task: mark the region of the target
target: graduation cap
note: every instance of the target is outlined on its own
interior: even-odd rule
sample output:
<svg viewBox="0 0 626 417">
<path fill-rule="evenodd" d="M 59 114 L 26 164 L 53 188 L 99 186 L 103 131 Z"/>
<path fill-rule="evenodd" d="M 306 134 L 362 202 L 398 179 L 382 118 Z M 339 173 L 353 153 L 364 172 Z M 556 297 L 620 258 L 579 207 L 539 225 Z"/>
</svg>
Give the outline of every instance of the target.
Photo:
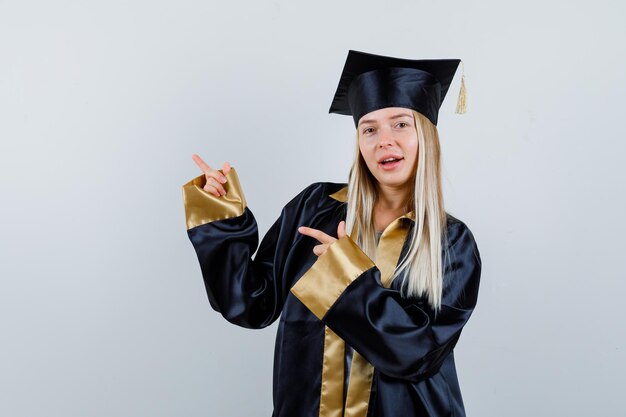
<svg viewBox="0 0 626 417">
<path fill-rule="evenodd" d="M 355 127 L 362 116 L 372 111 L 388 107 L 402 107 L 412 109 L 424 115 L 436 126 L 438 113 L 461 59 L 439 59 L 413 60 L 390 57 L 349 50 L 342 74 L 329 112 L 345 115 L 353 115 Z M 457 105 L 456 113 L 466 113 L 466 100 L 463 74 Z"/>
</svg>

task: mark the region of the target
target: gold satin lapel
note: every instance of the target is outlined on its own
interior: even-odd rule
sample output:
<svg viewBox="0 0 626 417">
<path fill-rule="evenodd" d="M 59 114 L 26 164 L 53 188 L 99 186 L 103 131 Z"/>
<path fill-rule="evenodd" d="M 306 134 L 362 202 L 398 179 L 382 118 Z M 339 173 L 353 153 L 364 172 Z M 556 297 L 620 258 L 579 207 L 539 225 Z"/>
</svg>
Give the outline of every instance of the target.
<svg viewBox="0 0 626 417">
<path fill-rule="evenodd" d="M 351 366 L 347 392 L 344 417 L 365 417 L 367 414 L 373 380 L 374 368 L 363 356 L 354 351 Z M 408 225 L 404 223 L 403 218 L 412 218 L 413 212 L 409 212 L 395 220 L 386 228 L 381 236 L 377 247 L 376 256 L 376 265 L 380 272 L 382 285 L 388 288 L 391 283 L 390 279 L 399 260 L 400 255 L 408 230 Z"/>
<path fill-rule="evenodd" d="M 384 286 L 388 288 L 391 283 L 391 278 L 398 263 L 400 254 L 408 231 L 408 226 L 403 219 L 408 217 L 410 212 L 394 220 L 383 232 L 380 238 L 376 251 L 376 265 L 380 271 L 381 275 L 381 281 Z"/>
<path fill-rule="evenodd" d="M 346 202 L 347 200 L 347 196 L 348 186 L 344 186 L 343 188 L 334 193 L 329 195 L 329 197 L 341 202 Z"/>
<path fill-rule="evenodd" d="M 345 407 L 342 403 L 343 399 L 344 368 L 343 363 L 345 352 L 345 342 L 327 327 L 325 329 L 324 362 L 322 374 L 322 388 L 320 404 L 320 417 L 334 416 L 341 417 L 366 417 L 369 406 L 369 401 L 373 382 L 374 368 L 367 360 L 356 351 L 353 351 Z M 399 260 L 400 255 L 408 230 L 408 226 L 402 218 L 414 219 L 414 212 L 412 211 L 395 220 L 386 228 L 380 238 L 376 253 L 376 265 L 380 272 L 382 285 L 388 288 L 391 284 L 390 279 Z M 341 202 L 347 201 L 347 185 L 340 190 L 329 196 Z M 357 229 L 355 226 L 350 234 L 351 239 L 356 242 Z"/>
<path fill-rule="evenodd" d="M 319 417 L 343 417 L 344 366 L 345 342 L 329 328 L 325 325 L 325 337 L 322 376 Z"/>
</svg>

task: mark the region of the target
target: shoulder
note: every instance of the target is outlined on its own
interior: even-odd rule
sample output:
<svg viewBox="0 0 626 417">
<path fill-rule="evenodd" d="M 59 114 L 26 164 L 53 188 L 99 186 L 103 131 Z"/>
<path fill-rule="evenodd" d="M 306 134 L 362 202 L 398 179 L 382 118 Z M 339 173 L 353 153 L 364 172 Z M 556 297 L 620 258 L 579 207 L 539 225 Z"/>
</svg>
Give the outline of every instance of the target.
<svg viewBox="0 0 626 417">
<path fill-rule="evenodd" d="M 444 299 L 441 303 L 458 308 L 473 308 L 477 300 L 480 283 L 482 264 L 480 253 L 473 233 L 465 222 L 453 216 L 448 214 L 448 250 L 444 255 Z"/>
<path fill-rule="evenodd" d="M 346 183 L 325 182 L 314 182 L 309 185 L 296 194 L 286 205 L 286 207 L 300 206 L 304 204 L 308 205 L 312 204 L 317 205 L 339 203 L 343 200 L 341 191 L 348 186 Z"/>
<path fill-rule="evenodd" d="M 452 251 L 459 253 L 471 254 L 480 264 L 480 255 L 474 234 L 466 222 L 446 212 L 447 218 L 447 247 Z"/>
<path fill-rule="evenodd" d="M 451 214 L 446 212 L 447 223 L 448 239 L 450 243 L 452 243 L 463 235 L 471 236 L 473 239 L 473 234 L 466 222 Z"/>
</svg>

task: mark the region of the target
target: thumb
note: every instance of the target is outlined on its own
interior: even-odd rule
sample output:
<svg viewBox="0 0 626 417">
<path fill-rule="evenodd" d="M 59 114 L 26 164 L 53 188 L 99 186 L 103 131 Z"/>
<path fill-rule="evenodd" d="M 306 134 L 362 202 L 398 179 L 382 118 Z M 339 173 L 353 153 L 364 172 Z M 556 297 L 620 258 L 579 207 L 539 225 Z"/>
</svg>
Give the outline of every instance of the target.
<svg viewBox="0 0 626 417">
<path fill-rule="evenodd" d="M 229 163 L 228 162 L 224 162 L 222 170 L 225 176 L 229 171 L 230 171 L 231 167 Z"/>
<path fill-rule="evenodd" d="M 342 238 L 342 237 L 346 236 L 345 221 L 342 220 L 339 224 L 337 230 L 338 238 Z"/>
</svg>

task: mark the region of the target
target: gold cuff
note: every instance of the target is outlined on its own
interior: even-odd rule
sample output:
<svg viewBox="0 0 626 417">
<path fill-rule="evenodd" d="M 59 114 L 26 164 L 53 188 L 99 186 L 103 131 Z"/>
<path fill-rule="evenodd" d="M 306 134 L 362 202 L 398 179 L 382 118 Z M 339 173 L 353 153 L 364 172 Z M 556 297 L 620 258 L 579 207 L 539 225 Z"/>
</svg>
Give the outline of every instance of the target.
<svg viewBox="0 0 626 417">
<path fill-rule="evenodd" d="M 218 197 L 202 188 L 206 185 L 206 178 L 204 174 L 193 179 L 183 186 L 183 199 L 185 210 L 186 222 L 186 226 L 188 230 L 195 227 L 215 221 L 241 216 L 247 206 L 244 194 L 236 170 L 231 167 L 230 171 L 226 174 L 227 182 L 222 185 L 226 191 L 226 195 Z"/>
<path fill-rule="evenodd" d="M 290 290 L 320 321 L 343 292 L 355 279 L 371 268 L 375 266 L 374 262 L 367 256 L 349 236 L 344 236 L 331 244 L 326 250 L 314 263 L 311 267 L 296 283 Z"/>
</svg>

